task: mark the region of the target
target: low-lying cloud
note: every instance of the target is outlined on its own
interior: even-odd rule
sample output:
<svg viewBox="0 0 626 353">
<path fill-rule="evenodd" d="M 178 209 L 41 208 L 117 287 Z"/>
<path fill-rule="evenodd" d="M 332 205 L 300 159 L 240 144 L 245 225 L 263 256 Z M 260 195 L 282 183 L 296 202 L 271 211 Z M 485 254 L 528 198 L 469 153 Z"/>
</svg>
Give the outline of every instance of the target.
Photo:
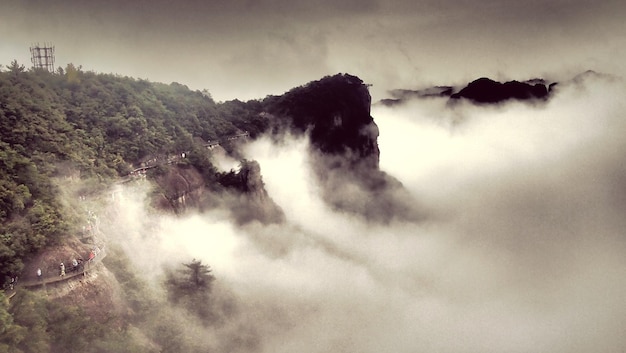
<svg viewBox="0 0 626 353">
<path fill-rule="evenodd" d="M 288 139 L 281 146 L 264 139 L 253 143 L 245 150 L 246 158 L 259 161 L 268 195 L 286 212 L 284 224 L 236 226 L 227 212 L 218 210 L 179 217 L 147 214 L 141 201 L 129 199 L 117 205 L 118 226 L 124 235 L 116 239 L 136 255 L 137 266 L 148 273 L 163 261 L 182 262 L 194 256 L 211 265 L 220 285 L 229 290 L 241 307 L 233 320 L 246 326 L 231 325 L 232 331 L 221 339 L 234 339 L 240 326 L 260 344 L 239 349 L 264 352 L 616 352 L 626 348 L 623 332 L 626 315 L 626 239 L 623 233 L 626 184 L 625 87 L 623 81 L 589 77 L 582 82 L 561 85 L 549 103 L 539 106 L 510 103 L 497 107 L 447 106 L 442 99 L 419 100 L 400 107 L 374 107 L 372 114 L 380 128 L 381 169 L 400 180 L 414 201 L 429 209 L 429 217 L 419 222 L 396 220 L 388 224 L 372 223 L 357 215 L 333 211 L 320 197 L 320 187 L 313 173 L 306 139 Z M 141 230 L 149 225 L 154 231 Z"/>
</svg>

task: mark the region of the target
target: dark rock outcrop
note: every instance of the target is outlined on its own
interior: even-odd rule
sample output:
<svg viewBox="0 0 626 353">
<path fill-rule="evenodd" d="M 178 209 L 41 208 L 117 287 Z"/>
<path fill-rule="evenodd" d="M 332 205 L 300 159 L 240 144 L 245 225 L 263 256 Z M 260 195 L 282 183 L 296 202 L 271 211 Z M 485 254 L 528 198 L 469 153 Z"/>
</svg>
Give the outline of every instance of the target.
<svg viewBox="0 0 626 353">
<path fill-rule="evenodd" d="M 548 97 L 549 91 L 544 81 L 533 80 L 527 82 L 511 81 L 502 83 L 486 78 L 479 78 L 469 84 L 458 92 L 451 95 L 450 98 L 455 99 L 465 98 L 477 103 L 485 103 L 490 104 L 499 103 L 504 101 L 513 99 L 518 100 L 533 100 L 544 99 Z"/>
<path fill-rule="evenodd" d="M 379 150 L 377 142 L 379 131 L 370 113 L 371 99 L 367 85 L 357 77 L 346 74 L 339 74 L 325 78 L 294 89 L 279 97 L 271 97 L 266 100 L 269 116 L 272 120 L 273 132 L 274 136 L 280 136 L 284 133 L 308 136 L 311 146 L 311 161 L 313 170 L 321 187 L 323 199 L 335 209 L 361 215 L 370 221 L 387 222 L 397 218 L 406 219 L 418 219 L 422 218 L 400 182 L 379 169 Z"/>
<path fill-rule="evenodd" d="M 204 189 L 204 182 L 202 177 L 197 170 L 186 165 L 177 165 L 171 166 L 162 166 L 151 172 L 158 186 L 158 192 L 153 195 L 153 206 L 159 209 L 171 211 L 179 213 L 190 207 L 200 207 Z"/>
<path fill-rule="evenodd" d="M 522 82 L 516 81 L 509 81 L 504 83 L 498 82 L 488 78 L 483 77 L 476 80 L 461 89 L 453 86 L 438 86 L 415 90 L 401 89 L 397 89 L 389 91 L 391 98 L 382 99 L 377 103 L 387 106 L 393 106 L 402 104 L 410 100 L 417 99 L 440 98 L 449 98 L 452 103 L 465 99 L 478 104 L 497 104 L 509 100 L 532 101 L 540 101 L 548 99 L 553 87 L 558 83 L 549 83 L 542 79 L 533 79 Z"/>
<path fill-rule="evenodd" d="M 273 129 L 275 133 L 287 131 L 299 134 L 308 133 L 312 145 L 324 154 L 331 155 L 344 155 L 349 154 L 353 160 L 359 163 L 367 163 L 373 168 L 378 168 L 379 149 L 376 141 L 379 131 L 370 114 L 371 98 L 367 85 L 358 77 L 347 74 L 339 74 L 321 79 L 291 90 L 283 95 L 266 99 L 267 109 L 270 114 L 275 117 Z"/>
</svg>

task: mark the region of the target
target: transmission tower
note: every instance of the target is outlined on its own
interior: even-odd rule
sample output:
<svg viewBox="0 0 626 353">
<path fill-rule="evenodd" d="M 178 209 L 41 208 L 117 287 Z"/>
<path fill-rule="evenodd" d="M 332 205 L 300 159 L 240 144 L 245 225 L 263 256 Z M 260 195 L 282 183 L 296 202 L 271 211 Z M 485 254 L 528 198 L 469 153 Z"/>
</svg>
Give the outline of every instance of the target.
<svg viewBox="0 0 626 353">
<path fill-rule="evenodd" d="M 50 72 L 54 72 L 54 53 L 55 49 L 54 46 L 49 43 L 45 43 L 42 47 L 38 43 L 30 47 L 31 56 L 31 60 L 33 64 L 33 68 L 38 69 L 44 69 Z"/>
</svg>

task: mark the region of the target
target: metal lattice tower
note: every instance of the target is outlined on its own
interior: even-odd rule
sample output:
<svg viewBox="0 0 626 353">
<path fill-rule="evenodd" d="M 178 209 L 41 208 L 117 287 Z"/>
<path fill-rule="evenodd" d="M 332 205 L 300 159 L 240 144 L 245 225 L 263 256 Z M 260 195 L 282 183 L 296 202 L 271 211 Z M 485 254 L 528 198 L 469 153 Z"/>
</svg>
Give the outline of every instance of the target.
<svg viewBox="0 0 626 353">
<path fill-rule="evenodd" d="M 38 69 L 44 69 L 50 72 L 54 72 L 54 53 L 55 49 L 54 46 L 48 43 L 44 43 L 44 46 L 40 46 L 37 42 L 37 44 L 30 47 L 31 55 L 31 60 L 33 64 L 33 68 Z"/>
</svg>

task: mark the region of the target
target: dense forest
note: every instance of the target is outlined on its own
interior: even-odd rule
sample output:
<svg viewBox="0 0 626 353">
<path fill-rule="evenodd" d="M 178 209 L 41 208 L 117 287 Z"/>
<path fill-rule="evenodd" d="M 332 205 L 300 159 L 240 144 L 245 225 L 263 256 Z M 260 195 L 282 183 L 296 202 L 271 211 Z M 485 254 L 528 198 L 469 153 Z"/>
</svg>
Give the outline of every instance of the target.
<svg viewBox="0 0 626 353">
<path fill-rule="evenodd" d="M 254 138 L 268 128 L 267 118 L 260 114 L 264 109 L 262 100 L 243 102 L 238 100 L 216 103 L 207 91 L 194 91 L 178 83 L 165 84 L 111 74 L 83 71 L 81 67 L 70 64 L 53 73 L 42 70 L 27 69 L 15 61 L 0 68 L 0 282 L 3 289 L 9 289 L 13 278 L 18 278 L 28 260 L 51 246 L 61 245 L 78 232 L 85 221 L 64 199 L 60 182 L 64 180 L 79 180 L 79 195 L 94 194 L 116 182 L 147 161 L 186 153 L 185 165 L 195 168 L 202 176 L 207 187 L 215 184 L 224 188 L 245 188 L 246 181 L 238 177 L 248 172 L 250 161 L 241 161 L 241 171 L 217 172 L 205 148 L 206 143 L 244 132 Z M 96 325 L 80 307 L 69 307 L 47 299 L 39 293 L 20 289 L 10 304 L 5 291 L 0 290 L 0 352 L 91 351 L 141 351 L 117 322 L 102 322 Z M 208 266 L 192 261 L 189 265 L 201 274 L 193 277 L 193 287 L 188 287 L 180 275 L 164 284 L 169 293 L 180 291 L 177 296 L 184 307 L 209 292 L 204 282 L 200 283 L 198 278 L 207 278 Z M 144 308 L 151 300 L 137 278 L 127 281 L 122 252 L 108 259 L 119 280 L 126 284 L 129 299 L 139 294 L 143 303 L 135 308 L 135 321 L 143 315 L 158 315 Z M 157 326 L 147 330 L 153 334 L 152 340 L 163 347 L 164 351 L 188 350 L 168 325 Z M 152 174 L 158 174 L 162 168 L 156 168 Z"/>
<path fill-rule="evenodd" d="M 10 276 L 18 275 L 23 265 L 22 260 L 46 246 L 60 242 L 64 235 L 72 232 L 78 223 L 59 200 L 59 192 L 53 180 L 60 177 L 77 177 L 96 189 L 128 173 L 145 159 L 201 149 L 204 142 L 246 131 L 253 137 L 265 130 L 267 122 L 259 114 L 262 109 L 262 101 L 241 102 L 237 100 L 217 104 L 206 91 L 194 91 L 178 83 L 164 84 L 110 74 L 101 74 L 82 70 L 80 66 L 70 64 L 52 73 L 42 70 L 27 69 L 15 61 L 0 70 L 0 281 L 6 282 Z M 194 164 L 208 180 L 216 172 L 203 153 L 189 153 L 188 163 Z"/>
</svg>

